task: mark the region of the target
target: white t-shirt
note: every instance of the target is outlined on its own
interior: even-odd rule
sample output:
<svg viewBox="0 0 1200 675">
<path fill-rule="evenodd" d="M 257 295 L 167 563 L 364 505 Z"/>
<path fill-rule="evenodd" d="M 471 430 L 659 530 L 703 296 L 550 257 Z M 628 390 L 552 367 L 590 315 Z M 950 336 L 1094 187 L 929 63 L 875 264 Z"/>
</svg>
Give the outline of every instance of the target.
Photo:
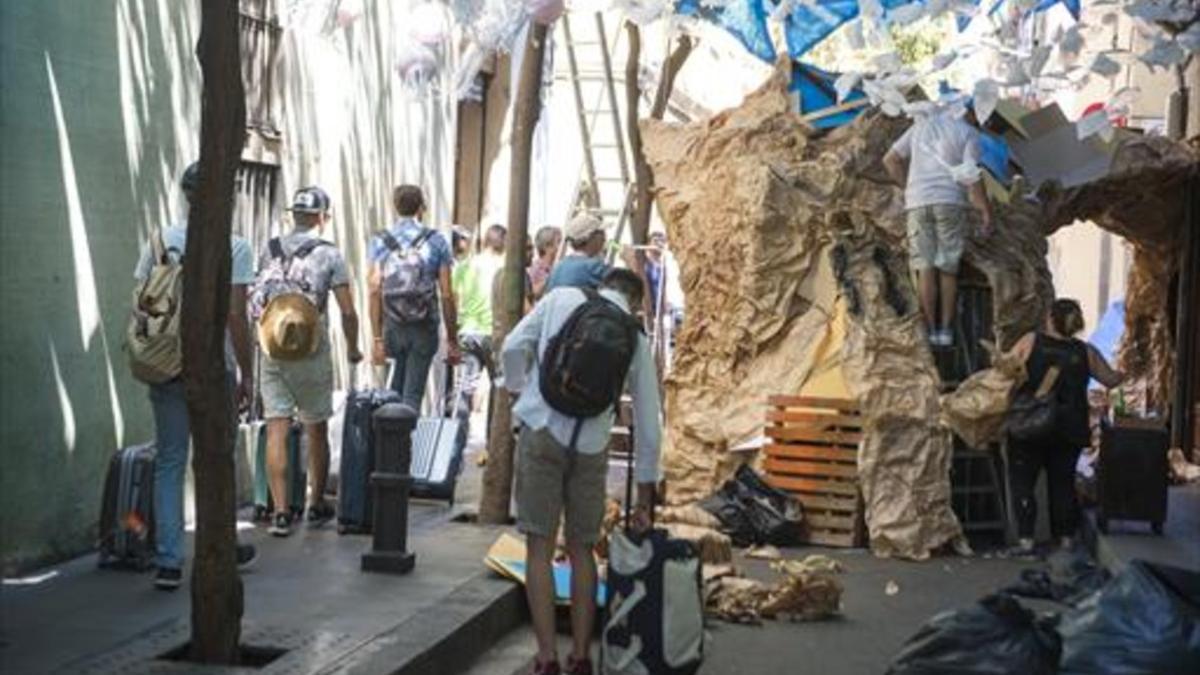
<svg viewBox="0 0 1200 675">
<path fill-rule="evenodd" d="M 944 113 L 917 120 L 890 148 L 896 155 L 909 160 L 905 202 L 907 209 L 946 204 L 955 205 L 967 203 L 964 186 L 956 182 L 951 172 L 952 167 L 967 163 L 977 166 L 980 154 L 978 131 L 967 122 L 948 113 Z"/>
</svg>

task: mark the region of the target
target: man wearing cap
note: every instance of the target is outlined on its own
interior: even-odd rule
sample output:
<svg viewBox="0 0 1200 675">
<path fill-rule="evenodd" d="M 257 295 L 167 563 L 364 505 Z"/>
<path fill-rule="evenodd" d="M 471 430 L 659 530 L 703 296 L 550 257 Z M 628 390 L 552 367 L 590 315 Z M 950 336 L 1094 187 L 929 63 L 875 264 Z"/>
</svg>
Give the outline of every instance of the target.
<svg viewBox="0 0 1200 675">
<path fill-rule="evenodd" d="M 607 242 L 605 229 L 602 221 L 595 216 L 585 212 L 577 215 L 568 223 L 563 233 L 567 240 L 570 250 L 554 267 L 546 281 L 542 295 L 548 295 L 553 289 L 561 287 L 583 287 L 595 289 L 599 286 L 609 268 L 602 258 Z"/>
<path fill-rule="evenodd" d="M 291 208 L 294 230 L 271 241 L 259 261 L 259 290 L 270 277 L 268 270 L 283 270 L 289 283 L 295 283 L 299 291 L 269 298 L 260 317 L 259 334 L 264 353 L 262 360 L 262 396 L 267 429 L 267 466 L 270 490 L 276 509 L 268 532 L 278 537 L 291 534 L 292 519 L 287 500 L 287 438 L 293 415 L 303 424 L 308 442 L 309 476 L 308 521 L 318 524 L 334 516 L 334 509 L 324 498 L 329 466 L 328 420 L 332 415 L 333 372 L 326 309 L 330 291 L 338 302 L 349 362 L 356 363 L 362 358 L 358 345 L 358 317 L 354 308 L 344 256 L 333 244 L 319 237 L 322 228 L 329 220 L 330 199 L 320 187 L 306 187 L 296 192 Z"/>
<path fill-rule="evenodd" d="M 424 397 L 428 373 L 439 345 L 438 316 L 445 328 L 447 361 L 456 365 L 459 360 L 457 309 L 451 283 L 452 252 L 445 236 L 420 222 L 426 207 L 423 191 L 415 185 L 400 185 L 394 191 L 392 199 L 399 218 L 385 230 L 371 239 L 369 253 L 372 264 L 369 280 L 369 310 L 373 334 L 373 363 L 383 365 L 388 357 L 394 360 L 395 366 L 390 387 L 401 395 L 403 402 L 418 411 Z M 420 309 L 421 318 L 396 317 L 384 307 L 385 264 L 393 256 L 399 259 L 410 253 L 420 258 L 419 285 L 430 290 L 428 301 Z"/>
<path fill-rule="evenodd" d="M 157 573 L 154 582 L 156 588 L 172 591 L 181 585 L 184 559 L 184 481 L 190 442 L 190 423 L 183 380 L 181 376 L 166 383 L 150 385 L 149 395 L 154 416 L 156 451 L 154 494 L 154 506 Z M 253 282 L 252 255 L 250 247 L 242 237 L 231 235 L 231 269 L 225 364 L 229 386 L 235 388 L 235 404 L 248 407 L 253 389 L 249 324 L 246 313 L 248 285 Z M 187 222 L 185 218 L 181 223 L 162 229 L 162 250 L 183 257 L 187 239 Z M 200 164 L 192 163 L 181 177 L 181 187 L 189 205 L 195 200 L 200 178 Z M 140 256 L 134 275 L 139 282 L 147 279 L 154 264 L 154 255 L 148 246 Z M 237 562 L 243 568 L 253 563 L 257 554 L 253 545 L 238 545 Z M 236 410 L 230 409 L 231 418 Z"/>
<path fill-rule="evenodd" d="M 957 276 L 968 228 L 973 216 L 971 204 L 978 210 L 982 218 L 980 233 L 989 237 L 992 227 L 992 215 L 983 184 L 976 175 L 970 186 L 961 185 L 956 178 L 956 169 L 966 166 L 970 175 L 978 163 L 980 154 L 978 124 L 972 111 L 968 110 L 963 118 L 946 111 L 919 119 L 895 142 L 883 159 L 884 166 L 898 184 L 905 187 L 905 202 L 911 267 L 917 272 L 922 310 L 927 325 L 929 341 L 933 347 L 949 348 L 953 345 L 953 320 L 957 305 Z"/>
</svg>

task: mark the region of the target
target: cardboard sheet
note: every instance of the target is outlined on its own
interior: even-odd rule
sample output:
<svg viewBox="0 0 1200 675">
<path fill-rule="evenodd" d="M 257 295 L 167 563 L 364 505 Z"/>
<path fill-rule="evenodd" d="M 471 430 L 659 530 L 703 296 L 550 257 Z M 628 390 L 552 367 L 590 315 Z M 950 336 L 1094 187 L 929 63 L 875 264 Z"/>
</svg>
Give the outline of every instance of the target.
<svg viewBox="0 0 1200 675">
<path fill-rule="evenodd" d="M 488 551 L 483 561 L 487 568 L 501 576 L 524 585 L 526 577 L 526 550 L 525 541 L 514 535 L 504 532 Z M 566 561 L 554 561 L 553 572 L 556 605 L 570 605 L 571 566 Z M 606 586 L 602 579 L 597 582 L 597 591 L 596 602 L 602 607 L 606 597 Z"/>
</svg>

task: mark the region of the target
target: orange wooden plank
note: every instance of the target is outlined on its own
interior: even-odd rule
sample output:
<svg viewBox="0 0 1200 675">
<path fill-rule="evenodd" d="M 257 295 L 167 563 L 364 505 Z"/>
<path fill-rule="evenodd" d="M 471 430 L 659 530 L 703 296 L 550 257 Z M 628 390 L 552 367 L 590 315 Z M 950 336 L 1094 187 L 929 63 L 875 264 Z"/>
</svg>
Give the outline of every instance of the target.
<svg viewBox="0 0 1200 675">
<path fill-rule="evenodd" d="M 806 493 L 788 492 L 802 504 L 806 512 L 811 511 L 833 513 L 857 513 L 861 508 L 859 501 L 853 497 L 847 496 L 841 496 L 819 495 Z"/>
<path fill-rule="evenodd" d="M 818 477 L 826 477 L 850 479 L 856 479 L 858 475 L 857 466 L 827 462 L 809 462 L 792 460 L 774 457 L 768 457 L 764 462 L 764 469 L 769 474 L 792 475 L 802 475 Z"/>
<path fill-rule="evenodd" d="M 798 459 L 824 460 L 852 464 L 856 464 L 857 448 L 826 446 L 815 446 L 799 444 L 769 444 L 764 447 L 764 452 L 767 457 L 776 457 Z"/>
<path fill-rule="evenodd" d="M 798 427 L 783 427 L 767 426 L 764 431 L 767 437 L 773 440 L 792 441 L 804 441 L 856 446 L 862 441 L 862 432 L 832 430 L 824 431 L 810 428 Z"/>
<path fill-rule="evenodd" d="M 861 537 L 856 533 L 851 532 L 847 533 L 837 533 L 825 531 L 811 531 L 806 537 L 807 543 L 825 546 L 847 548 L 856 548 L 863 546 Z"/>
<path fill-rule="evenodd" d="M 788 426 L 810 426 L 822 428 L 833 426 L 846 427 L 856 429 L 861 429 L 865 420 L 861 417 L 856 415 L 848 415 L 817 413 L 784 409 L 772 409 L 767 412 L 766 418 L 768 422 L 784 423 Z"/>
<path fill-rule="evenodd" d="M 767 474 L 767 482 L 777 488 L 787 491 L 855 496 L 858 496 L 858 487 L 854 482 L 846 481 L 834 481 L 786 476 L 782 476 Z"/>
<path fill-rule="evenodd" d="M 830 515 L 818 513 L 811 513 L 805 512 L 805 521 L 811 529 L 825 529 L 839 531 L 853 531 L 855 528 L 859 519 L 858 514 L 836 515 Z"/>
<path fill-rule="evenodd" d="M 781 395 L 773 395 L 768 398 L 769 405 L 774 407 L 793 408 L 813 408 L 839 410 L 851 412 L 857 412 L 860 406 L 855 400 L 819 397 L 808 397 Z"/>
</svg>

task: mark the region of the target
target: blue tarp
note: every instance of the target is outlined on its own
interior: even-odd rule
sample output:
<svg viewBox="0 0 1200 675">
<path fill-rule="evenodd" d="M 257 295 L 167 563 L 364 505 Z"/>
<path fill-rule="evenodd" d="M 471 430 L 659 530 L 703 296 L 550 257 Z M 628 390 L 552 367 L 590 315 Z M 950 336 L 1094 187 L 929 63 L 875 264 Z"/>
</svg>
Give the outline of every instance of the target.
<svg viewBox="0 0 1200 675">
<path fill-rule="evenodd" d="M 817 4 L 838 19 L 835 23 L 826 22 L 809 8 L 802 6 L 795 9 L 786 19 L 784 23 L 789 55 L 798 59 L 843 24 L 860 16 L 858 0 L 818 0 Z M 911 3 L 915 0 L 881 0 L 882 7 L 886 10 Z"/>
<path fill-rule="evenodd" d="M 698 17 L 709 21 L 723 28 L 739 40 L 746 49 L 759 58 L 769 63 L 774 63 L 777 55 L 767 27 L 767 12 L 764 4 L 767 0 L 734 0 L 724 7 L 715 9 L 702 6 L 700 0 L 677 0 L 676 12 L 681 15 Z"/>
<path fill-rule="evenodd" d="M 1089 341 L 1093 344 L 1108 361 L 1112 362 L 1115 357 L 1115 353 L 1125 328 L 1125 300 L 1121 299 L 1110 303 L 1095 329 L 1089 337 Z"/>
<path fill-rule="evenodd" d="M 804 115 L 838 105 L 837 94 L 834 85 L 840 74 L 828 72 L 811 65 L 798 62 L 793 62 L 790 90 L 799 94 L 799 112 Z M 826 116 L 812 121 L 811 124 L 818 129 L 828 129 L 838 127 L 850 122 L 858 116 L 865 107 Z M 854 89 L 846 96 L 845 103 L 866 97 L 860 89 Z"/>
<path fill-rule="evenodd" d="M 1009 168 L 1010 150 L 1006 142 L 1001 138 L 984 131 L 980 131 L 980 164 L 1002 183 L 1008 186 L 1011 177 Z"/>
</svg>

